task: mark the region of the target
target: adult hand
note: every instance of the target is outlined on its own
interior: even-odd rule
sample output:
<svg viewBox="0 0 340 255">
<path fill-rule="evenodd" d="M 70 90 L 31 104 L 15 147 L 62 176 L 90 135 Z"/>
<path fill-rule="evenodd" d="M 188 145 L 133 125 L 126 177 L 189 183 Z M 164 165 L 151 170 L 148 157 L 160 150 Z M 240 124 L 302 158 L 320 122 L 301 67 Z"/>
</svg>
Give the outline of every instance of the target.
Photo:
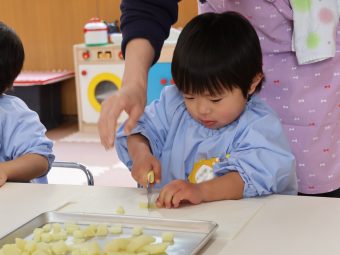
<svg viewBox="0 0 340 255">
<path fill-rule="evenodd" d="M 101 142 L 105 149 L 109 149 L 113 147 L 118 119 L 121 113 L 124 111 L 128 114 L 128 118 L 125 124 L 124 132 L 128 135 L 135 126 L 138 120 L 142 114 L 144 110 L 146 103 L 146 92 L 143 86 L 130 86 L 125 85 L 121 89 L 117 91 L 103 102 L 101 106 L 101 111 L 98 126 Z"/>
<path fill-rule="evenodd" d="M 203 201 L 203 197 L 202 192 L 200 189 L 200 185 L 187 182 L 183 180 L 175 180 L 163 187 L 160 193 L 156 203 L 157 206 L 160 207 L 170 208 L 175 207 L 175 208 L 179 207 L 180 203 L 184 201 L 187 201 L 193 204 L 198 204 Z"/>
<path fill-rule="evenodd" d="M 123 77 L 122 88 L 117 91 L 103 102 L 98 125 L 99 133 L 102 145 L 107 149 L 112 148 L 114 144 L 117 122 L 119 115 L 124 111 L 129 115 L 124 131 L 128 135 L 135 126 L 137 121 L 143 112 L 146 104 L 146 97 L 148 72 L 154 58 L 154 49 L 148 40 L 142 38 L 138 38 L 130 41 L 127 45 L 125 53 L 125 67 Z"/>
</svg>

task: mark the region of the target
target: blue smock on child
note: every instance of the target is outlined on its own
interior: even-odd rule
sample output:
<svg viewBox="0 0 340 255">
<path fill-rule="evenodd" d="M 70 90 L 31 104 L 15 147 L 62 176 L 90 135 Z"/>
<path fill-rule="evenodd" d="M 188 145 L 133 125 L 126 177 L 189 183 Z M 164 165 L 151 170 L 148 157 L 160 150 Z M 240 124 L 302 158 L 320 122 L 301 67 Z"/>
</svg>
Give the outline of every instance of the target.
<svg viewBox="0 0 340 255">
<path fill-rule="evenodd" d="M 266 195 L 274 193 L 285 194 L 297 194 L 297 185 L 295 171 L 295 160 L 283 131 L 280 121 L 274 112 L 262 101 L 255 95 L 250 98 L 242 114 L 234 121 L 228 125 L 219 129 L 209 129 L 193 119 L 186 109 L 182 95 L 175 86 L 168 86 L 163 89 L 160 99 L 147 106 L 144 113 L 133 130 L 132 134 L 139 133 L 146 137 L 149 141 L 153 155 L 160 160 L 162 169 L 161 183 L 155 185 L 155 188 L 160 188 L 175 179 L 194 180 L 191 174 L 199 168 L 205 170 L 201 163 L 210 165 L 215 177 L 233 171 L 238 171 L 244 182 L 243 197 L 250 197 Z M 115 146 L 119 157 L 130 170 L 133 163 L 130 158 L 127 148 L 127 137 L 123 131 L 123 126 L 120 126 L 116 137 Z"/>
</svg>

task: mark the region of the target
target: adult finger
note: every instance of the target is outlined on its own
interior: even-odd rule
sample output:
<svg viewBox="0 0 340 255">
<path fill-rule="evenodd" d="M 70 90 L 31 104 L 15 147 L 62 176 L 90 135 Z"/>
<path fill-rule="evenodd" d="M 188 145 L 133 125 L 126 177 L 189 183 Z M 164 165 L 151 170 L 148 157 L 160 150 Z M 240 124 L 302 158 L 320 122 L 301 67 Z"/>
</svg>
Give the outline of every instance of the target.
<svg viewBox="0 0 340 255">
<path fill-rule="evenodd" d="M 125 105 L 117 103 L 111 103 L 111 101 L 113 101 L 118 98 L 116 97 L 112 96 L 106 100 L 109 100 L 103 102 L 99 120 L 98 124 L 98 128 L 101 141 L 102 145 L 106 148 L 104 149 L 109 149 L 113 147 L 116 129 L 117 121 L 120 114 L 123 110 Z"/>
<path fill-rule="evenodd" d="M 128 114 L 128 118 L 126 122 L 125 121 L 124 129 L 124 133 L 127 135 L 129 135 L 134 127 L 136 126 L 137 122 L 141 116 L 144 110 L 145 109 L 141 107 L 143 106 L 137 105 L 139 106 L 135 105 Z"/>
</svg>

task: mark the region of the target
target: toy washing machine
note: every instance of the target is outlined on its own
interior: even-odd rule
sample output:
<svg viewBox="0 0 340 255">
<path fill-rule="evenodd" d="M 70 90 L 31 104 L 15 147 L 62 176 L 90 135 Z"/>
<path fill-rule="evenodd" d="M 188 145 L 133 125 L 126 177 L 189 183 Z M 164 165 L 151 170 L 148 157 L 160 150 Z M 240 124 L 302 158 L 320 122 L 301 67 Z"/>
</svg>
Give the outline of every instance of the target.
<svg viewBox="0 0 340 255">
<path fill-rule="evenodd" d="M 124 61 L 122 56 L 120 44 L 110 44 L 102 46 L 87 46 L 83 44 L 74 45 L 74 58 L 75 64 L 76 84 L 79 127 L 80 131 L 84 131 L 88 129 L 95 129 L 99 118 L 101 107 L 101 102 L 104 100 L 121 87 L 124 67 Z M 126 118 L 126 115 L 122 115 L 118 122 L 123 122 Z"/>
</svg>

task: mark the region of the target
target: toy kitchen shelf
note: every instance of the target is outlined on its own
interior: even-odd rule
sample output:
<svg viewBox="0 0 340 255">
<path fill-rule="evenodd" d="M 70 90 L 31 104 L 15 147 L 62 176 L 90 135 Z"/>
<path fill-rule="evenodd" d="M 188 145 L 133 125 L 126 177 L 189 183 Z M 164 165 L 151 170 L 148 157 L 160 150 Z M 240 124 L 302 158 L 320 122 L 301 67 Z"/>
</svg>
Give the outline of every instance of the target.
<svg viewBox="0 0 340 255">
<path fill-rule="evenodd" d="M 16 96 L 22 99 L 28 106 L 32 110 L 37 112 L 40 118 L 40 120 L 48 130 L 56 127 L 61 124 L 62 119 L 61 108 L 61 89 L 60 82 L 74 77 L 74 72 L 65 70 L 59 71 L 22 71 L 16 79 L 11 90 L 6 92 L 6 94 Z"/>
</svg>

